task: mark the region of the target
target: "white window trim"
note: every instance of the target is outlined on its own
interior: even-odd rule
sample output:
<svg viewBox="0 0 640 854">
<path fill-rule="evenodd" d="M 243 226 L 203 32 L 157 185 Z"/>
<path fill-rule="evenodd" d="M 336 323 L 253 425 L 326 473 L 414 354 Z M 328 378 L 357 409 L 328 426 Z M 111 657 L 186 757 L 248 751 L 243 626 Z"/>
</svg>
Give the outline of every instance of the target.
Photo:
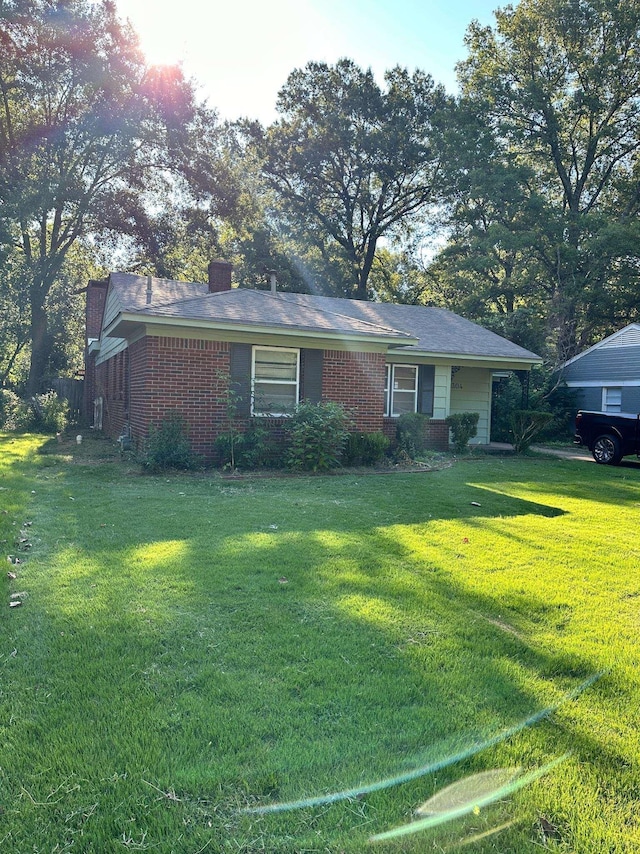
<svg viewBox="0 0 640 854">
<path fill-rule="evenodd" d="M 412 412 L 418 412 L 419 366 L 414 364 L 392 363 L 387 363 L 385 367 L 385 417 L 399 418 L 399 414 L 393 414 L 393 408 L 392 404 L 394 393 L 394 376 L 396 367 L 403 368 L 410 368 L 414 370 L 415 374 L 414 403 Z M 406 394 L 409 390 L 402 390 Z"/>
<path fill-rule="evenodd" d="M 255 387 L 256 381 L 255 374 L 256 350 L 265 351 L 287 352 L 296 353 L 296 378 L 295 383 L 291 381 L 275 380 L 267 380 L 261 379 L 257 382 L 261 384 L 276 384 L 280 385 L 284 384 L 295 385 L 295 401 L 297 405 L 299 398 L 300 376 L 300 350 L 297 348 L 276 347 L 263 345 L 252 345 L 252 352 L 251 375 L 251 416 L 256 417 L 290 417 L 292 413 L 265 412 L 257 411 L 255 407 Z"/>
</svg>

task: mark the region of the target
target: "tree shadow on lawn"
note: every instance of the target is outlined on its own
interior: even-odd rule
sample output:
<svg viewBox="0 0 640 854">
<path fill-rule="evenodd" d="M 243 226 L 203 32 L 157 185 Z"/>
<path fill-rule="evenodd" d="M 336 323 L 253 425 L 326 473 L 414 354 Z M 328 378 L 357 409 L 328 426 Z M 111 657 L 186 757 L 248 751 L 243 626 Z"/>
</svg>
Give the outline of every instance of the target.
<svg viewBox="0 0 640 854">
<path fill-rule="evenodd" d="M 363 497 L 355 480 L 332 479 L 330 497 L 322 478 L 228 486 L 193 480 L 138 480 L 130 495 L 121 483 L 86 483 L 77 477 L 69 488 L 85 508 L 68 501 L 55 531 L 40 532 L 59 542 L 41 565 L 34 559 L 30 607 L 20 615 L 20 649 L 29 651 L 17 662 L 24 702 L 11 735 L 19 770 L 12 783 L 15 808 L 25 813 L 24 840 L 38 841 L 40 811 L 21 795 L 20 779 L 32 779 L 34 801 L 42 804 L 64 775 L 81 775 L 80 792 L 62 797 L 59 815 L 73 816 L 88 799 L 102 804 L 90 820 L 97 838 L 111 839 L 159 814 L 177 832 L 188 826 L 192 842 L 260 836 L 270 845 L 282 826 L 282 817 L 238 818 L 237 806 L 303 797 L 370 782 L 463 750 L 510 727 L 554 702 L 598 668 L 595 661 L 545 650 L 523 630 L 502 620 L 503 604 L 497 596 L 470 591 L 409 540 L 397 536 L 397 525 L 428 541 L 432 524 L 454 520 L 466 525 L 521 516 L 555 518 L 563 509 L 501 493 L 504 468 L 482 481 L 497 486 L 489 505 L 484 489 L 429 475 L 390 480 L 383 491 Z M 346 804 L 310 817 L 306 810 L 287 827 L 288 842 L 277 849 L 293 851 L 310 829 L 329 846 L 346 831 L 357 851 L 368 834 L 404 820 L 407 810 L 460 774 L 501 763 L 541 764 L 573 746 L 573 731 L 542 723 L 464 764 L 372 797 L 358 818 Z M 520 606 L 541 621 L 555 619 L 555 606 L 531 596 Z M 167 513 L 167 490 L 183 505 L 173 516 Z M 157 795 L 176 791 L 179 801 Z M 169 802 L 175 818 L 163 816 Z M 55 727 L 48 715 L 55 706 Z"/>
<path fill-rule="evenodd" d="M 492 609 L 486 597 L 464 595 L 443 580 L 428 580 L 417 602 L 413 577 L 390 585 L 368 568 L 362 582 L 349 581 L 329 596 L 327 585 L 309 584 L 292 576 L 287 585 L 273 584 L 271 602 L 248 584 L 234 595 L 219 577 L 203 578 L 209 605 L 196 610 L 176 596 L 163 615 L 128 611 L 126 590 L 116 588 L 110 615 L 93 613 L 91 630 L 80 616 L 47 611 L 47 654 L 28 663 L 49 704 L 55 706 L 54 724 L 36 699 L 12 730 L 12 753 L 20 757 L 12 807 L 20 812 L 25 841 L 39 842 L 41 811 L 23 797 L 25 786 L 36 803 L 45 804 L 61 780 L 73 780 L 72 792 L 57 791 L 55 809 L 47 808 L 48 824 L 55 814 L 78 832 L 87 802 L 101 804 L 83 833 L 87 839 L 120 836 L 123 827 L 136 838 L 169 805 L 156 792 L 175 792 L 173 832 L 189 827 L 189 844 L 205 844 L 212 834 L 222 842 L 262 837 L 268 850 L 296 851 L 312 825 L 315 837 L 329 847 L 345 831 L 359 851 L 369 833 L 405 821 L 406 813 L 438 788 L 474 770 L 506 764 L 540 765 L 572 747 L 572 733 L 539 723 L 532 738 L 525 732 L 471 760 L 373 796 L 358 818 L 347 803 L 315 814 L 250 818 L 234 814 L 237 806 L 300 798 L 368 783 L 468 751 L 557 700 L 589 673 L 588 662 L 559 660 L 473 615 Z M 289 844 L 272 843 L 285 826 Z M 108 566 L 95 565 L 96 573 L 108 572 Z"/>
<path fill-rule="evenodd" d="M 90 820 L 96 838 L 138 830 L 168 806 L 156 792 L 177 792 L 171 828 L 189 827 L 189 842 L 260 836 L 270 845 L 283 827 L 283 817 L 239 818 L 236 806 L 303 797 L 368 782 L 463 751 L 555 702 L 594 670 L 590 661 L 553 655 L 485 618 L 497 615 L 494 597 L 473 594 L 377 529 L 369 531 L 365 544 L 354 548 L 364 531 L 351 531 L 343 518 L 343 529 L 310 537 L 308 519 L 297 531 L 260 533 L 213 542 L 204 529 L 181 540 L 177 524 L 160 519 L 137 531 L 159 539 L 141 546 L 134 541 L 114 554 L 95 530 L 56 554 L 38 582 L 22 631 L 35 621 L 39 633 L 25 659 L 55 710 L 55 727 L 35 698 L 12 730 L 13 751 L 22 754 L 21 770 L 35 769 L 33 800 L 43 804 L 58 781 L 77 773 L 79 791 L 62 796 L 58 815 L 74 815 L 88 798 L 101 804 Z M 404 821 L 407 811 L 439 787 L 476 767 L 468 762 L 428 777 L 376 795 L 357 820 L 347 804 L 310 817 L 307 810 L 287 822 L 288 844 L 278 843 L 278 850 L 299 850 L 299 839 L 312 833 L 329 845 L 346 832 L 357 851 L 370 832 Z M 571 747 L 572 734 L 540 723 L 533 737 L 526 733 L 476 759 L 478 769 L 506 761 L 541 764 Z M 39 810 L 14 791 L 16 808 L 25 813 L 24 839 L 39 840 Z M 501 511 L 539 513 L 539 505 L 505 498 Z M 145 506 L 146 520 L 154 520 L 151 497 Z M 129 782 L 108 783 L 124 774 Z M 531 608 L 544 609 L 544 603 L 531 601 Z"/>
<path fill-rule="evenodd" d="M 510 467 L 506 464 L 503 468 L 504 477 L 499 478 L 499 471 L 495 466 L 491 466 L 488 477 L 484 477 L 485 473 L 481 465 L 477 470 L 479 476 L 470 478 L 473 482 L 487 482 L 487 488 L 491 489 L 490 484 L 503 485 L 508 489 L 510 485 L 519 484 L 532 490 L 532 495 L 538 494 L 543 495 L 549 491 L 566 498 L 593 501 L 617 506 L 636 503 L 638 499 L 638 487 L 640 483 L 635 475 L 640 469 L 640 464 L 624 459 L 619 466 L 582 465 L 582 461 L 544 457 L 511 460 L 515 465 Z"/>
</svg>

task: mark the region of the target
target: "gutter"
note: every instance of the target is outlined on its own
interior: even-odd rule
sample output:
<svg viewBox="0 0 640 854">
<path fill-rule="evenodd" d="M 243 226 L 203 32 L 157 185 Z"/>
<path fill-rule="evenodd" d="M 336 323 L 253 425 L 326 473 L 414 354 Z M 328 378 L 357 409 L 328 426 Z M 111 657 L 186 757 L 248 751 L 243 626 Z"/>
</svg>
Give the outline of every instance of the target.
<svg viewBox="0 0 640 854">
<path fill-rule="evenodd" d="M 528 356 L 491 355 L 485 354 L 449 352 L 434 351 L 411 349 L 410 351 L 402 350 L 395 351 L 395 347 L 391 346 L 388 352 L 389 356 L 399 355 L 404 360 L 409 354 L 426 360 L 451 363 L 477 362 L 490 364 L 497 363 L 506 368 L 511 365 L 516 366 L 512 369 L 519 369 L 524 366 L 530 367 L 534 365 L 543 364 L 543 359 L 535 354 Z"/>
</svg>

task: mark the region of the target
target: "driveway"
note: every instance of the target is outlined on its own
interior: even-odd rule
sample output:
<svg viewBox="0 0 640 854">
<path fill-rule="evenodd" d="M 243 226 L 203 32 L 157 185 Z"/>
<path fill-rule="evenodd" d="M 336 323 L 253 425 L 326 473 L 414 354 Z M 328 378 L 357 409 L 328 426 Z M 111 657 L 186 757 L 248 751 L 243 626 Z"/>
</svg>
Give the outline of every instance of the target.
<svg viewBox="0 0 640 854">
<path fill-rule="evenodd" d="M 567 459 L 571 459 L 580 460 L 588 462 L 595 462 L 591 454 L 584 448 L 580 446 L 575 446 L 575 449 L 561 449 L 535 445 L 537 446 L 531 446 L 531 450 L 536 452 Z M 640 470 L 640 458 L 632 457 L 624 457 L 621 461 L 615 468 L 626 468 Z"/>
<path fill-rule="evenodd" d="M 567 459 L 574 459 L 594 462 L 593 458 L 589 452 L 584 448 L 580 446 L 561 448 L 550 447 L 539 445 L 532 445 L 530 449 L 535 452 Z M 489 448 L 495 451 L 502 452 L 513 451 L 513 445 L 508 443 L 491 442 Z"/>
<path fill-rule="evenodd" d="M 589 451 L 582 447 L 577 445 L 572 449 L 563 449 L 537 445 L 532 445 L 531 450 L 538 453 L 541 453 L 567 459 L 573 459 L 594 462 L 593 458 Z"/>
</svg>

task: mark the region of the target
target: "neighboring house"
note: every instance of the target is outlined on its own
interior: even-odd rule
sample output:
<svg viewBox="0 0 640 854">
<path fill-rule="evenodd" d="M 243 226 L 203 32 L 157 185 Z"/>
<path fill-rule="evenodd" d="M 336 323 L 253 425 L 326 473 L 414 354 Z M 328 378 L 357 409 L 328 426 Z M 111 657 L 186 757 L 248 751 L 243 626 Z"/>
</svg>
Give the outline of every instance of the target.
<svg viewBox="0 0 640 854">
<path fill-rule="evenodd" d="M 563 378 L 569 388 L 577 390 L 577 406 L 584 410 L 636 413 L 640 412 L 640 324 L 633 323 L 614 333 L 565 363 L 560 368 Z"/>
<path fill-rule="evenodd" d="M 93 425 L 115 438 L 127 430 L 138 447 L 152 424 L 158 424 L 168 411 L 180 411 L 188 425 L 193 449 L 211 460 L 214 439 L 227 429 L 228 388 L 234 389 L 239 423 L 246 426 L 255 418 L 276 432 L 299 400 L 336 401 L 351 410 L 355 430 L 395 435 L 396 418 L 405 411 L 429 414 L 428 439 L 431 447 L 447 448 L 450 434 L 444 420 L 451 413 L 474 411 L 480 415 L 476 444 L 489 443 L 492 378 L 494 371 L 525 370 L 542 361 L 538 356 L 446 310 L 421 306 L 368 302 L 283 292 L 231 288 L 231 264 L 211 261 L 208 285 L 178 282 L 114 272 L 104 281 L 90 281 L 87 291 L 87 357 L 85 385 L 85 410 L 93 416 Z"/>
</svg>

